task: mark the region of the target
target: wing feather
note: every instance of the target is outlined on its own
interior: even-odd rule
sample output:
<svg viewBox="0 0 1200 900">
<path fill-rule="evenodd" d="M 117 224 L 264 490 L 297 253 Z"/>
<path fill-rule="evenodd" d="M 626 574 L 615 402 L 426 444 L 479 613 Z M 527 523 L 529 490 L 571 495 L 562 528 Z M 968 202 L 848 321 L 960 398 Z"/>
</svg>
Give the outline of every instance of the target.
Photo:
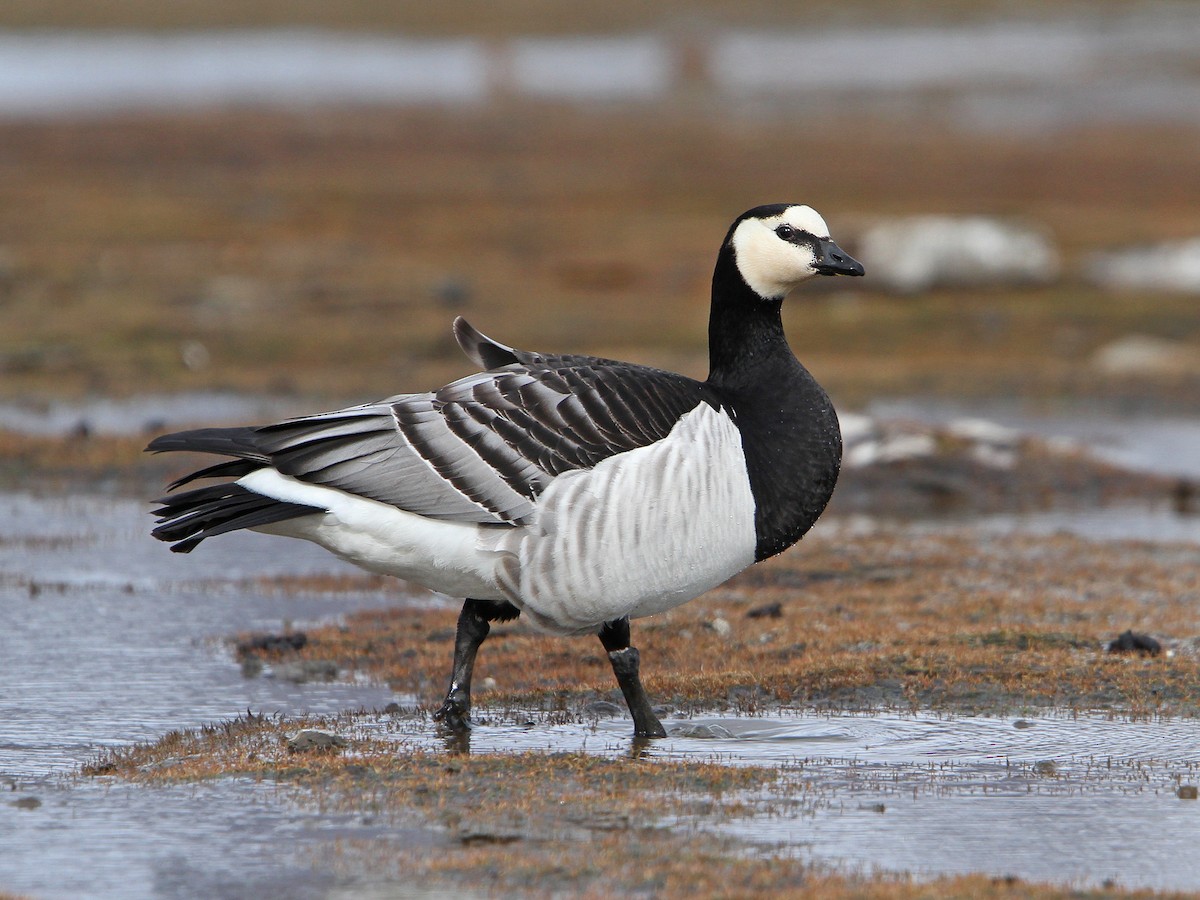
<svg viewBox="0 0 1200 900">
<path fill-rule="evenodd" d="M 722 406 L 714 389 L 705 383 L 664 371 L 594 357 L 546 355 L 517 350 L 495 342 L 459 319 L 454 332 L 465 353 L 489 371 L 462 378 L 432 393 L 397 395 L 384 401 L 253 428 L 200 430 L 161 437 L 150 449 L 193 449 L 236 457 L 180 480 L 218 475 L 239 476 L 265 464 L 300 480 L 331 486 L 432 518 L 485 523 L 517 523 L 529 520 L 539 496 L 556 477 L 572 470 L 590 469 L 606 458 L 662 440 L 682 416 L 702 403 Z"/>
</svg>

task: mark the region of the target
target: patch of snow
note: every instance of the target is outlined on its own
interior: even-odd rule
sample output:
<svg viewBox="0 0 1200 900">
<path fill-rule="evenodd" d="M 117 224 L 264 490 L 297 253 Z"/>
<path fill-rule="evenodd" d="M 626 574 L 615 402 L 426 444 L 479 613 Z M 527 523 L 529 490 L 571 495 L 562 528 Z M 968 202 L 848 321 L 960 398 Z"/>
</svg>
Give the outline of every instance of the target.
<svg viewBox="0 0 1200 900">
<path fill-rule="evenodd" d="M 1200 236 L 1190 239 L 1093 254 L 1085 264 L 1085 277 L 1099 286 L 1111 289 L 1147 289 L 1200 294 Z"/>
<path fill-rule="evenodd" d="M 873 282 L 895 292 L 912 293 L 944 286 L 999 286 L 1049 283 L 1057 279 L 1061 272 L 1059 253 L 1051 237 L 1039 228 L 982 217 L 915 216 L 880 221 L 868 227 L 857 244 L 858 254 Z"/>
</svg>

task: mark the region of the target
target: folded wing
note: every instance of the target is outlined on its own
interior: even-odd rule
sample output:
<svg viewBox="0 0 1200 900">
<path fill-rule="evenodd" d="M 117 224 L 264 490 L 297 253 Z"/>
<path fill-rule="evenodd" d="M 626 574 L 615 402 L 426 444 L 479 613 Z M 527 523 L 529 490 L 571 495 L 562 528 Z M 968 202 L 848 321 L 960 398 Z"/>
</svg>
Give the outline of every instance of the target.
<svg viewBox="0 0 1200 900">
<path fill-rule="evenodd" d="M 591 468 L 605 458 L 662 440 L 682 416 L 702 402 L 719 405 L 708 385 L 661 370 L 587 356 L 554 356 L 515 350 L 484 337 L 460 319 L 454 330 L 467 355 L 490 370 L 454 382 L 432 393 L 399 395 L 380 402 L 251 428 L 203 429 L 159 437 L 147 448 L 153 451 L 190 450 L 234 457 L 181 478 L 172 488 L 202 477 L 237 478 L 266 465 L 302 481 L 329 486 L 435 519 L 498 524 L 521 524 L 532 515 L 538 496 L 555 477 L 569 470 Z M 161 513 L 166 521 L 183 513 L 169 509 L 170 497 Z M 180 528 L 159 529 L 174 540 Z"/>
</svg>

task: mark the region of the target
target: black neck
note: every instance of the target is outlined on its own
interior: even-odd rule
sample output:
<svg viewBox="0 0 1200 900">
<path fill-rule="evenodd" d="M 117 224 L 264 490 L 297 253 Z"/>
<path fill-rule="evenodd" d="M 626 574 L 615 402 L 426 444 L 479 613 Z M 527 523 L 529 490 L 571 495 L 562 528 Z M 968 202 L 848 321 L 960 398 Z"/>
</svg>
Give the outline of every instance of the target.
<svg viewBox="0 0 1200 900">
<path fill-rule="evenodd" d="M 782 298 L 764 299 L 752 290 L 742 278 L 737 268 L 732 248 L 727 242 L 719 253 L 713 277 L 709 332 L 710 369 L 708 379 L 710 384 L 730 388 L 736 388 L 758 378 L 762 365 L 774 362 L 795 361 L 784 334 L 781 316 Z"/>
<path fill-rule="evenodd" d="M 764 559 L 789 547 L 813 524 L 824 508 L 836 483 L 841 457 L 841 437 L 836 415 L 824 391 L 796 359 L 785 339 L 781 319 L 781 299 L 763 299 L 746 284 L 737 269 L 732 249 L 727 242 L 719 255 L 714 275 L 710 327 L 710 370 L 708 382 L 730 408 L 741 431 L 743 453 L 755 503 L 756 559 Z"/>
</svg>

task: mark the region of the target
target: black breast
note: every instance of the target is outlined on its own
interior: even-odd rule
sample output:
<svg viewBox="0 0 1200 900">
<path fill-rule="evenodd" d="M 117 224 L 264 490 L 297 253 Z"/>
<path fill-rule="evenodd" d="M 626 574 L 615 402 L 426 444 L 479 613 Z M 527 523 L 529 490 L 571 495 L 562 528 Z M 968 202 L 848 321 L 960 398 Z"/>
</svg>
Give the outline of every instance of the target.
<svg viewBox="0 0 1200 900">
<path fill-rule="evenodd" d="M 812 377 L 793 357 L 783 371 L 758 383 L 759 389 L 730 399 L 740 431 L 751 487 L 756 505 L 756 559 L 763 560 L 792 546 L 815 522 L 831 498 L 839 473 L 842 449 L 840 427 L 830 399 Z"/>
</svg>

